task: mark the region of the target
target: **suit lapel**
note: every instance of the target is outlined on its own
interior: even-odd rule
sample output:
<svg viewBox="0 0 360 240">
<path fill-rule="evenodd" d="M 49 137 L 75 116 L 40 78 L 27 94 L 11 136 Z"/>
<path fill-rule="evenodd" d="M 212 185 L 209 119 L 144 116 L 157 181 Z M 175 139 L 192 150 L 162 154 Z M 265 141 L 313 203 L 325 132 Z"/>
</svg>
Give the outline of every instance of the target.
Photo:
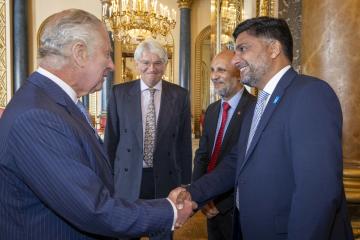
<svg viewBox="0 0 360 240">
<path fill-rule="evenodd" d="M 280 101 L 281 101 L 286 89 L 290 84 L 297 74 L 291 67 L 283 76 L 280 80 L 270 98 L 263 113 L 254 135 L 251 143 L 247 152 L 245 156 L 245 158 L 240 168 L 240 171 L 246 163 L 254 150 L 263 132 L 271 118 L 272 115 L 275 110 L 279 105 Z M 249 131 L 247 131 L 247 135 L 245 136 L 248 136 Z M 251 119 L 250 121 L 250 126 L 251 124 Z"/>
<path fill-rule="evenodd" d="M 69 114 L 74 118 L 76 123 L 82 127 L 88 135 L 90 139 L 94 139 L 94 146 L 98 147 L 99 150 L 102 154 L 105 159 L 107 164 L 111 168 L 110 162 L 108 160 L 107 155 L 104 151 L 102 145 L 94 134 L 93 130 L 86 121 L 84 117 L 71 98 L 57 85 L 49 79 L 42 75 L 37 72 L 35 72 L 30 76 L 29 81 L 31 82 L 39 87 L 44 90 L 48 97 L 50 98 L 64 109 Z"/>
<path fill-rule="evenodd" d="M 209 130 L 209 136 L 210 142 L 209 140 L 210 148 L 211 149 L 213 148 L 216 137 L 216 132 L 218 121 L 219 116 L 221 107 L 221 100 L 219 100 L 211 111 L 210 113 L 209 111 L 209 126 L 207 127 Z"/>
<path fill-rule="evenodd" d="M 143 146 L 143 122 L 142 118 L 141 101 L 141 95 L 140 80 L 135 80 L 133 84 L 129 90 L 128 94 L 127 103 L 122 106 L 126 107 L 129 110 L 125 112 L 134 113 L 130 115 L 129 116 L 129 122 L 133 122 L 133 130 L 135 133 L 139 146 Z"/>
<path fill-rule="evenodd" d="M 236 131 L 238 125 L 241 120 L 242 113 L 248 101 L 249 95 L 249 94 L 245 88 L 240 99 L 239 103 L 238 103 L 236 108 L 231 119 L 228 127 L 225 133 L 225 135 L 222 142 L 222 146 L 226 146 L 228 142 L 231 137 Z M 223 147 L 222 148 L 223 151 Z"/>
<path fill-rule="evenodd" d="M 174 111 L 175 107 L 174 108 L 174 103 L 177 97 L 175 93 L 174 95 L 169 85 L 165 80 L 162 80 L 162 89 L 160 107 L 158 119 L 157 123 L 156 138 L 157 140 L 155 148 L 156 148 L 159 139 L 161 139 L 161 135 L 165 132 L 168 126 L 171 121 L 172 115 L 168 113 L 170 113 Z"/>
</svg>

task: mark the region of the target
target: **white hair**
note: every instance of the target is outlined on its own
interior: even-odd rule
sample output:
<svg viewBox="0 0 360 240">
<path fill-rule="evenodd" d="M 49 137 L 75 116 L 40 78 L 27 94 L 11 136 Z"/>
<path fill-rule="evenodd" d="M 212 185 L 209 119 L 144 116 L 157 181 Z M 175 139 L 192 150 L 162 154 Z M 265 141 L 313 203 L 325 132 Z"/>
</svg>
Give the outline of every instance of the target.
<svg viewBox="0 0 360 240">
<path fill-rule="evenodd" d="M 134 53 L 134 57 L 135 61 L 139 62 L 141 60 L 143 52 L 145 51 L 149 51 L 150 53 L 155 54 L 161 59 L 164 64 L 166 64 L 168 61 L 168 57 L 167 53 L 165 49 L 160 43 L 155 40 L 151 38 L 149 38 L 140 43 L 137 47 Z"/>
<path fill-rule="evenodd" d="M 53 67 L 59 68 L 68 62 L 69 53 L 69 46 L 71 46 L 75 43 L 80 41 L 83 42 L 88 49 L 90 55 L 96 38 L 94 35 L 98 35 L 98 30 L 100 26 L 103 26 L 102 22 L 95 16 L 85 11 L 77 9 L 70 9 L 54 14 L 45 20 L 39 36 L 39 41 L 38 58 L 40 63 L 46 59 L 46 62 L 51 61 Z"/>
</svg>

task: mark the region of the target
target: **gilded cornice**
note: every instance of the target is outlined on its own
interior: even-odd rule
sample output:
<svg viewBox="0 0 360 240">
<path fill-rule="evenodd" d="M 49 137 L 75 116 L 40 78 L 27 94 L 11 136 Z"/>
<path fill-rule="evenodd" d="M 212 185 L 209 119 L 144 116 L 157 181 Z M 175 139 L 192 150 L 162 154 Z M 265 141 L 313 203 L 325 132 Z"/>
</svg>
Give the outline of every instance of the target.
<svg viewBox="0 0 360 240">
<path fill-rule="evenodd" d="M 182 8 L 191 8 L 192 0 L 178 0 L 177 3 L 178 3 L 178 7 L 181 9 Z"/>
</svg>

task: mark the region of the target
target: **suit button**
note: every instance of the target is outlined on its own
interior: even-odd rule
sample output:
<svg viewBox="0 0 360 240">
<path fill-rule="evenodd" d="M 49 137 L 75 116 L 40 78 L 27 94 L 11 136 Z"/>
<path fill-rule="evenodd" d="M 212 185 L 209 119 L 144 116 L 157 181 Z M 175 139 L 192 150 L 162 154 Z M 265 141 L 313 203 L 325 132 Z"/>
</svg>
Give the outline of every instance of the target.
<svg viewBox="0 0 360 240">
<path fill-rule="evenodd" d="M 172 136 L 174 139 L 176 135 L 175 134 L 174 132 L 172 135 Z"/>
<path fill-rule="evenodd" d="M 127 152 L 131 152 L 131 149 L 127 149 Z"/>
<path fill-rule="evenodd" d="M 172 171 L 169 171 L 169 175 L 172 175 Z"/>
<path fill-rule="evenodd" d="M 124 133 L 127 133 L 127 129 L 124 129 Z"/>
<path fill-rule="evenodd" d="M 168 156 L 172 155 L 170 154 L 172 153 L 168 152 Z"/>
<path fill-rule="evenodd" d="M 127 172 L 128 172 L 128 168 L 124 168 L 124 171 Z"/>
</svg>

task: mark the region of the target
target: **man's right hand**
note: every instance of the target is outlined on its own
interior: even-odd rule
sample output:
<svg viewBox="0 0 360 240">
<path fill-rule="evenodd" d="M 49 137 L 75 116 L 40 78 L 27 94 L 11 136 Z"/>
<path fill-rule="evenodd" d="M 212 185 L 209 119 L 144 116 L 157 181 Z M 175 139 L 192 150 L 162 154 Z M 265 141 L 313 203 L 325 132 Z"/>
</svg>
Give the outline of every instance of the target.
<svg viewBox="0 0 360 240">
<path fill-rule="evenodd" d="M 175 225 L 175 228 L 180 228 L 187 220 L 187 219 L 193 215 L 193 210 L 197 208 L 197 204 L 196 203 L 191 201 L 191 197 L 190 193 L 186 191 L 186 189 L 180 187 L 171 191 L 168 197 L 175 205 L 177 209 L 177 217 Z"/>
</svg>

